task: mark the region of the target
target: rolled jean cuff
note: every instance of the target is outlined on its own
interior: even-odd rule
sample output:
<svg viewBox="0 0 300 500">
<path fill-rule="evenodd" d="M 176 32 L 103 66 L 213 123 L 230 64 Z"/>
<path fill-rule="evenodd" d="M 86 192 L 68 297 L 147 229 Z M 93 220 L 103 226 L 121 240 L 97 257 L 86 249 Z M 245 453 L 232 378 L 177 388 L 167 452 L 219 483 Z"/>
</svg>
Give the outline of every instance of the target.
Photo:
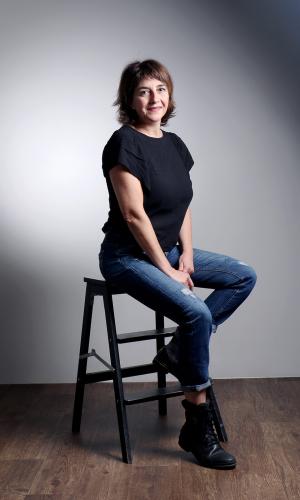
<svg viewBox="0 0 300 500">
<path fill-rule="evenodd" d="M 185 392 L 199 392 L 211 386 L 212 384 L 211 379 L 208 380 L 208 381 L 202 384 L 196 385 L 183 385 L 181 384 L 182 391 Z"/>
</svg>

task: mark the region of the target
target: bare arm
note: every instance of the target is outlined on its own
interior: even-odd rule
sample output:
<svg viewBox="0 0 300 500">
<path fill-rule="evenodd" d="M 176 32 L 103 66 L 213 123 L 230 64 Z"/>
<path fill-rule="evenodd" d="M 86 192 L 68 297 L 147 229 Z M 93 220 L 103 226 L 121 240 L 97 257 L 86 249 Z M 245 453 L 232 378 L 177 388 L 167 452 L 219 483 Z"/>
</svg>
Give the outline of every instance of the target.
<svg viewBox="0 0 300 500">
<path fill-rule="evenodd" d="M 125 168 L 121 165 L 116 165 L 109 172 L 110 177 L 123 217 L 136 240 L 149 257 L 156 267 L 172 278 L 187 285 L 189 278 L 185 272 L 174 269 L 170 264 L 165 255 L 159 243 L 151 222 L 144 209 L 143 202 L 143 193 L 140 181 Z"/>
<path fill-rule="evenodd" d="M 191 210 L 189 207 L 186 212 L 182 226 L 179 235 L 179 241 L 181 246 L 182 252 L 179 259 L 179 270 L 185 271 L 191 274 L 194 272 L 193 246 L 192 243 L 192 225 Z M 190 283 L 190 288 L 193 289 L 193 284 L 192 279 Z"/>
<path fill-rule="evenodd" d="M 192 237 L 192 224 L 191 211 L 190 207 L 189 207 L 186 212 L 182 226 L 179 235 L 179 240 L 183 252 L 191 254 L 193 252 Z"/>
</svg>

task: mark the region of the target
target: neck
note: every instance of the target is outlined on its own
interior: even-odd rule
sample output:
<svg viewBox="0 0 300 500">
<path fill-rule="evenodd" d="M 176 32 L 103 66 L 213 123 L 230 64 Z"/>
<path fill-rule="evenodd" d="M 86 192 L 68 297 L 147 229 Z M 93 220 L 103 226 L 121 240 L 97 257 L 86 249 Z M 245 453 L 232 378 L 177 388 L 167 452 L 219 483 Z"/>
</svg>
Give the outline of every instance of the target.
<svg viewBox="0 0 300 500">
<path fill-rule="evenodd" d="M 161 122 L 153 124 L 137 123 L 136 124 L 131 126 L 134 128 L 138 131 L 146 134 L 147 135 L 158 138 L 162 137 L 162 133 L 160 127 L 160 123 Z"/>
</svg>

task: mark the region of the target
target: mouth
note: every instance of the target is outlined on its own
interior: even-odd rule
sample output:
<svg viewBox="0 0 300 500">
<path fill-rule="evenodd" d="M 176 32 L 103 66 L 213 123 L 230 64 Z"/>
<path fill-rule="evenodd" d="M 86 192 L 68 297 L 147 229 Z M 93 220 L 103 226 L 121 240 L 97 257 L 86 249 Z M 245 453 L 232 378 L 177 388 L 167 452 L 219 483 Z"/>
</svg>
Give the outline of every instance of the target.
<svg viewBox="0 0 300 500">
<path fill-rule="evenodd" d="M 149 111 L 156 111 L 162 109 L 162 107 L 151 107 L 147 108 Z"/>
</svg>

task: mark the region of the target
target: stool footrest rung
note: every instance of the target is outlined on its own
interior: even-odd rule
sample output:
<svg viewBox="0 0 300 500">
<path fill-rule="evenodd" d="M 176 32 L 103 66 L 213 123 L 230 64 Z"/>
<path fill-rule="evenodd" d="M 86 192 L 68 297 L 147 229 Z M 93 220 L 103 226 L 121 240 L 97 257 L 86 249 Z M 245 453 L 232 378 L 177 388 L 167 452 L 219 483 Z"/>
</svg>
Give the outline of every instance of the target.
<svg viewBox="0 0 300 500">
<path fill-rule="evenodd" d="M 121 377 L 123 378 L 141 375 L 155 373 L 157 372 L 157 368 L 154 364 L 150 363 L 150 364 L 139 365 L 126 367 L 121 368 Z M 85 384 L 98 382 L 112 380 L 113 378 L 113 370 L 105 370 L 101 371 L 86 373 L 84 377 L 79 381 Z"/>
<path fill-rule="evenodd" d="M 156 400 L 168 398 L 178 396 L 184 394 L 180 384 L 173 384 L 172 386 L 168 386 L 163 388 L 155 388 L 145 391 L 137 393 L 129 394 L 124 395 L 124 401 L 125 405 L 131 405 L 139 403 L 148 402 Z"/>
<path fill-rule="evenodd" d="M 176 331 L 177 327 L 171 327 L 167 328 L 164 328 L 148 330 L 143 331 L 131 332 L 120 334 L 117 335 L 117 342 L 121 344 L 122 343 L 141 341 L 153 339 L 160 337 L 166 337 L 174 335 L 175 331 Z"/>
</svg>

